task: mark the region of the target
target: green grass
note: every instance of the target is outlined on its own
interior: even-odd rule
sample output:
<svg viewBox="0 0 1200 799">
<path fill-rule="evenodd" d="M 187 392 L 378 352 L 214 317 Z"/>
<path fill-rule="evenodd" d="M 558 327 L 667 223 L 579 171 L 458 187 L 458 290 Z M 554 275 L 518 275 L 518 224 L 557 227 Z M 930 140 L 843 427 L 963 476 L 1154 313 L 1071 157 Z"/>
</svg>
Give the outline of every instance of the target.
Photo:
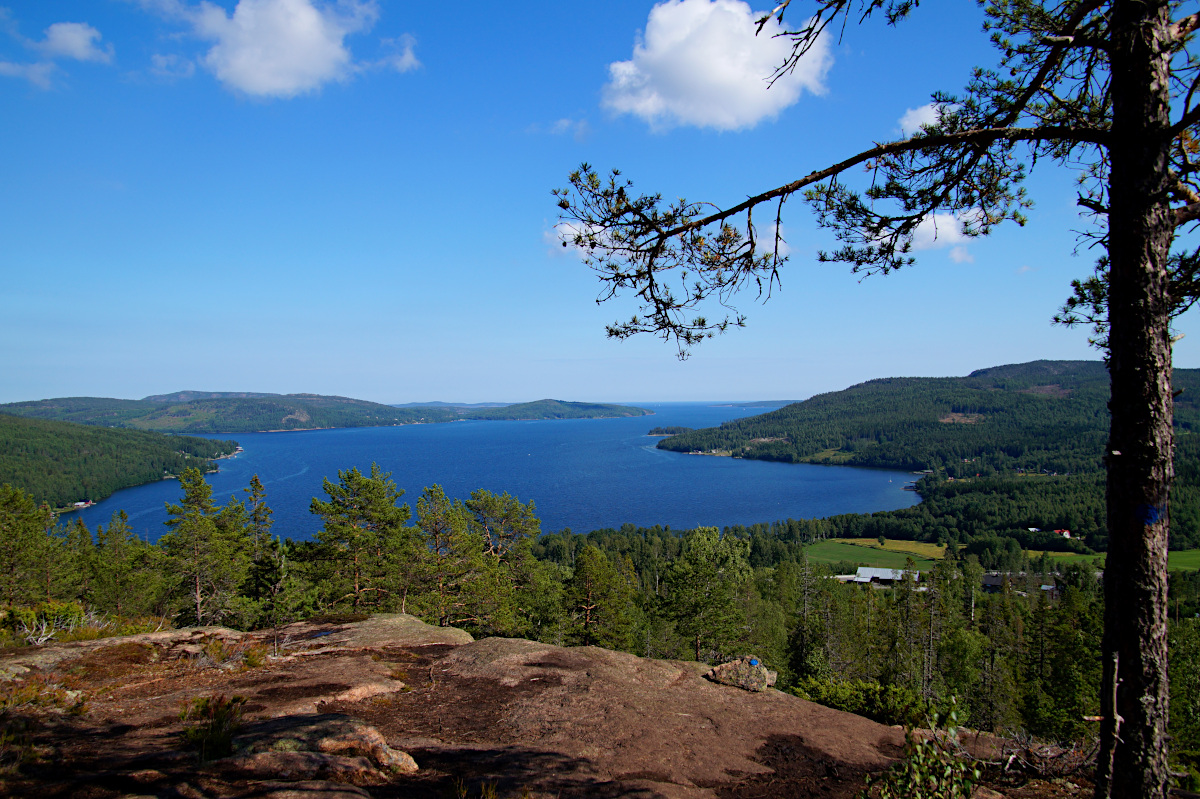
<svg viewBox="0 0 1200 799">
<path fill-rule="evenodd" d="M 1169 571 L 1188 570 L 1200 570 L 1200 548 L 1190 550 L 1174 551 L 1168 552 L 1168 567 Z M 1099 557 L 1102 563 L 1106 555 L 1102 553 L 1091 555 L 1068 553 L 1048 552 L 1051 559 L 1058 562 L 1069 563 L 1082 563 L 1089 564 Z M 1028 552 L 1030 559 L 1040 558 L 1042 551 L 1032 551 Z"/>
<path fill-rule="evenodd" d="M 944 554 L 944 547 L 928 543 L 894 539 L 886 539 L 882 549 L 876 539 L 829 539 L 804 548 L 809 560 L 820 563 L 833 563 L 848 561 L 864 566 L 884 568 L 904 568 L 907 557 L 912 557 L 919 570 L 929 570 Z M 1172 571 L 1183 570 L 1200 570 L 1200 549 L 1168 552 L 1168 569 Z M 1098 558 L 1103 562 L 1104 553 L 1084 554 L 1061 552 L 1047 552 L 1053 561 L 1061 563 L 1080 563 L 1090 565 Z M 1026 550 L 1031 561 L 1040 558 L 1043 552 L 1038 550 Z"/>
<path fill-rule="evenodd" d="M 1200 549 L 1195 549 L 1191 550 L 1173 551 L 1168 553 L 1168 566 L 1169 570 L 1193 570 L 1200 569 Z"/>
<path fill-rule="evenodd" d="M 934 561 L 925 557 L 920 557 L 889 549 L 881 549 L 873 539 L 863 539 L 863 545 L 848 543 L 844 540 L 827 540 L 805 548 L 805 552 L 812 561 L 822 563 L 835 563 L 841 561 L 850 561 L 860 565 L 883 568 L 904 568 L 908 558 L 912 557 L 919 571 L 933 568 Z M 897 542 L 911 546 L 919 546 L 912 542 Z"/>
<path fill-rule="evenodd" d="M 865 548 L 877 550 L 881 549 L 910 555 L 916 559 L 937 560 L 943 558 L 945 554 L 945 545 L 907 540 L 885 538 L 881 548 L 877 538 L 838 538 L 831 540 L 837 543 L 843 543 Z"/>
</svg>

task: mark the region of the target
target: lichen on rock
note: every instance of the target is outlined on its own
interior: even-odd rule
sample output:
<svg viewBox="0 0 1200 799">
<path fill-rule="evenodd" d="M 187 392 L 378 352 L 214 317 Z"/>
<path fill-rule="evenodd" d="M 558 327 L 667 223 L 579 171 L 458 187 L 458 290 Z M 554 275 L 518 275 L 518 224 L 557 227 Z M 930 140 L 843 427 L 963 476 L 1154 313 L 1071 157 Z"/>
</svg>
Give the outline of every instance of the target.
<svg viewBox="0 0 1200 799">
<path fill-rule="evenodd" d="M 778 673 L 767 669 L 760 659 L 755 656 L 749 655 L 744 657 L 715 666 L 704 675 L 708 680 L 721 684 L 742 688 L 749 691 L 760 692 L 775 684 Z"/>
</svg>

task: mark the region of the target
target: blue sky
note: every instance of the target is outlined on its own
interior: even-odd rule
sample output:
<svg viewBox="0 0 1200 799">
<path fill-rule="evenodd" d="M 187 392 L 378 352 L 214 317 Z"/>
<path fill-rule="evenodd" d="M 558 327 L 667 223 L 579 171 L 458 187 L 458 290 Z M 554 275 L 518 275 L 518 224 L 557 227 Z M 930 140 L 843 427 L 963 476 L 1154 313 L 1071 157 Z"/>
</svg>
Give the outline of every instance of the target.
<svg viewBox="0 0 1200 799">
<path fill-rule="evenodd" d="M 744 35 L 752 8 L 734 0 L 528 4 L 289 0 L 0 0 L 0 362 L 0 402 L 63 396 L 137 397 L 182 389 L 314 392 L 383 401 L 797 399 L 884 375 L 961 375 L 977 368 L 1036 359 L 1096 358 L 1084 331 L 1049 326 L 1073 279 L 1090 273 L 1091 254 L 1074 255 L 1078 219 L 1071 173 L 1041 165 L 1028 184 L 1036 205 L 1025 228 L 1005 227 L 987 239 L 960 240 L 944 225 L 910 270 L 861 281 L 842 267 L 815 264 L 814 253 L 832 242 L 794 202 L 783 228 L 791 254 L 780 291 L 764 306 L 745 301 L 750 326 L 701 345 L 686 363 L 659 339 L 606 340 L 602 326 L 634 312 L 629 299 L 596 305 L 599 284 L 585 266 L 553 243 L 557 212 L 551 193 L 581 161 L 620 169 L 640 188 L 720 203 L 733 203 L 901 133 L 901 120 L 918 118 L 932 91 L 959 89 L 973 65 L 994 63 L 975 4 L 929 1 L 897 29 L 873 22 L 827 42 L 790 85 L 761 90 L 777 43 Z M 1200 367 L 1200 333 L 1190 315 L 1178 321 L 1177 366 Z"/>
</svg>

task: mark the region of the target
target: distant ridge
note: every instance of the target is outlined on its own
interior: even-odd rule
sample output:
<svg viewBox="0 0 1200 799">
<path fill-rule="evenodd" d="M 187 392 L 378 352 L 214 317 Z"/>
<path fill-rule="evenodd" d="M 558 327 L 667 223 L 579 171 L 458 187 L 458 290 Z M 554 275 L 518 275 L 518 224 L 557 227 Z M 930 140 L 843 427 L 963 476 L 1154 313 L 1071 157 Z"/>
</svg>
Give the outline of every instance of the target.
<svg viewBox="0 0 1200 799">
<path fill-rule="evenodd" d="M 726 422 L 719 427 L 683 433 L 660 441 L 657 447 L 674 451 L 714 453 L 752 459 L 878 467 L 911 470 L 941 469 L 949 476 L 965 477 L 989 472 L 1096 473 L 1102 469 L 1101 457 L 1108 432 L 1109 375 L 1102 361 L 1037 361 L 978 369 L 966 376 L 934 378 L 898 377 L 872 379 L 840 391 L 821 394 L 769 413 Z M 1174 382 L 1183 392 L 1176 400 L 1175 420 L 1181 449 L 1188 433 L 1200 424 L 1200 369 L 1175 369 Z"/>
<path fill-rule="evenodd" d="M 101 398 L 66 398 L 0 405 L 0 412 L 14 415 L 111 427 L 123 427 L 169 433 L 230 433 L 381 426 L 452 421 L 460 417 L 455 411 L 443 408 L 400 408 L 351 398 L 310 394 L 281 395 L 244 392 L 212 392 L 184 391 L 149 397 L 143 400 L 120 400 Z"/>
<path fill-rule="evenodd" d="M 514 403 L 492 402 L 470 403 L 460 403 L 437 401 L 431 401 L 429 402 L 395 403 L 391 404 L 391 407 L 401 408 L 418 407 L 458 408 L 463 409 L 490 408 L 506 407 Z"/>
<path fill-rule="evenodd" d="M 0 405 L 0 413 L 26 417 L 108 427 L 122 427 L 166 433 L 233 433 L 383 426 L 447 422 L 463 419 L 532 419 L 611 418 L 646 415 L 653 412 L 632 406 L 547 400 L 511 405 L 488 403 L 460 406 L 450 404 L 393 406 L 345 397 L 301 393 L 288 395 L 248 392 L 183 391 L 132 400 L 86 397 L 49 399 Z"/>
<path fill-rule="evenodd" d="M 629 417 L 654 414 L 650 410 L 631 406 L 597 403 L 570 402 L 551 399 L 544 399 L 533 402 L 510 405 L 490 410 L 478 410 L 464 415 L 468 418 L 494 420 L 527 420 Z"/>
<path fill-rule="evenodd" d="M 222 399 L 237 398 L 241 399 L 252 398 L 262 398 L 286 396 L 276 393 L 232 392 L 181 391 L 170 394 L 154 395 L 145 397 L 142 401 L 149 402 L 164 402 L 183 403 L 206 399 Z M 292 395 L 296 396 L 306 396 L 304 395 Z"/>
</svg>

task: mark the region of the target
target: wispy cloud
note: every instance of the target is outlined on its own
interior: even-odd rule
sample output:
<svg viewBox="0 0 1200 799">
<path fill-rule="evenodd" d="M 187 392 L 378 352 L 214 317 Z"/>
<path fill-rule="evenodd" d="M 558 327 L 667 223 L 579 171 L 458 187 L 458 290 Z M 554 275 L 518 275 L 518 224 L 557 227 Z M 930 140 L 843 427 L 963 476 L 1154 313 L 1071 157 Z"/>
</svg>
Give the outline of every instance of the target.
<svg viewBox="0 0 1200 799">
<path fill-rule="evenodd" d="M 4 61 L 0 61 L 0 76 L 25 79 L 35 86 L 44 89 L 52 89 L 54 76 L 57 70 L 56 66 L 50 62 L 43 62 L 22 64 Z"/>
<path fill-rule="evenodd" d="M 527 127 L 525 132 L 531 134 L 538 134 L 560 136 L 570 135 L 576 142 L 582 142 L 586 140 L 591 131 L 591 126 L 586 119 L 576 119 L 565 117 L 548 124 L 533 124 Z"/>
<path fill-rule="evenodd" d="M 382 40 L 382 45 L 393 52 L 374 63 L 376 66 L 389 68 L 402 73 L 414 70 L 420 67 L 421 63 L 415 55 L 416 38 L 410 34 L 404 34 L 400 37 Z"/>
<path fill-rule="evenodd" d="M 195 71 L 195 63 L 176 54 L 152 54 L 151 59 L 151 73 L 159 77 L 171 80 L 191 77 Z"/>
<path fill-rule="evenodd" d="M 644 34 L 636 41 L 631 59 L 609 64 L 609 80 L 603 91 L 603 105 L 614 112 L 634 114 L 659 130 L 682 124 L 728 130 L 750 128 L 797 102 L 802 92 L 823 93 L 823 79 L 832 62 L 825 37 L 820 38 L 794 69 L 768 86 L 768 79 L 791 52 L 790 39 L 775 36 L 783 31 L 774 18 L 756 35 L 757 21 L 762 15 L 740 0 L 667 0 L 651 9 Z"/>
</svg>

